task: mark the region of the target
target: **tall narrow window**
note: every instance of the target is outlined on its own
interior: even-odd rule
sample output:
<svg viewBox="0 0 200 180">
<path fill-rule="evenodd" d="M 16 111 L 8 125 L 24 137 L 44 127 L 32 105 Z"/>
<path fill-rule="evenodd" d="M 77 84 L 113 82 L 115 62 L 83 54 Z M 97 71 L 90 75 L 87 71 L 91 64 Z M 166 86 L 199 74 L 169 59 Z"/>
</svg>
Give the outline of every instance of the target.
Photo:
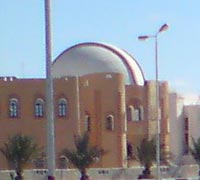
<svg viewBox="0 0 200 180">
<path fill-rule="evenodd" d="M 35 116 L 38 117 L 43 117 L 44 115 L 44 100 L 40 98 L 38 98 L 37 100 L 36 98 L 35 105 Z"/>
<path fill-rule="evenodd" d="M 188 133 L 185 133 L 185 153 L 188 154 L 189 150 L 189 137 Z"/>
<path fill-rule="evenodd" d="M 127 110 L 127 121 L 133 121 L 134 119 L 134 107 L 131 105 L 130 105 Z"/>
<path fill-rule="evenodd" d="M 138 106 L 140 107 L 135 108 L 134 113 L 134 121 L 139 121 L 143 120 L 144 116 L 143 118 L 144 114 L 143 106 Z"/>
<path fill-rule="evenodd" d="M 189 129 L 189 118 L 187 116 L 185 119 L 185 130 L 188 131 Z"/>
<path fill-rule="evenodd" d="M 106 122 L 105 126 L 107 130 L 113 131 L 114 129 L 114 119 L 113 115 L 110 115 L 106 117 Z"/>
<path fill-rule="evenodd" d="M 91 119 L 89 115 L 86 115 L 85 118 L 85 130 L 88 132 L 92 131 L 91 130 Z"/>
<path fill-rule="evenodd" d="M 139 108 L 135 108 L 134 115 L 134 121 L 139 121 L 139 115 L 140 113 Z"/>
<path fill-rule="evenodd" d="M 61 98 L 60 100 L 59 98 L 58 111 L 58 115 L 61 117 L 66 117 L 67 115 L 67 100 L 63 98 Z"/>
<path fill-rule="evenodd" d="M 19 104 L 17 99 L 13 98 L 9 100 L 9 116 L 13 118 L 18 117 L 19 113 L 18 110 L 19 112 Z"/>
<path fill-rule="evenodd" d="M 139 109 L 139 119 L 140 121 L 144 119 L 144 111 L 143 106 L 140 106 Z"/>
</svg>

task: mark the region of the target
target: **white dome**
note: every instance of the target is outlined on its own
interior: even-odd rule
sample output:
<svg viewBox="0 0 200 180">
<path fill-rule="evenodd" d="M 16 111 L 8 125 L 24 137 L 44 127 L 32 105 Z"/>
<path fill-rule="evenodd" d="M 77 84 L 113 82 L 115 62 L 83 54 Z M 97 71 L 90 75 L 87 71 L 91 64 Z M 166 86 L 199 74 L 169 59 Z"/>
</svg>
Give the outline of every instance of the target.
<svg viewBox="0 0 200 180">
<path fill-rule="evenodd" d="M 126 52 L 116 47 L 110 45 L 97 43 L 83 43 L 73 46 L 62 53 L 54 60 L 52 71 L 53 77 L 59 78 L 65 76 L 80 76 L 93 73 L 102 73 L 106 72 L 110 73 L 113 72 L 120 73 L 124 74 L 125 78 L 125 84 L 131 84 L 144 85 L 144 78 L 143 73 L 136 60 L 132 57 Z"/>
</svg>

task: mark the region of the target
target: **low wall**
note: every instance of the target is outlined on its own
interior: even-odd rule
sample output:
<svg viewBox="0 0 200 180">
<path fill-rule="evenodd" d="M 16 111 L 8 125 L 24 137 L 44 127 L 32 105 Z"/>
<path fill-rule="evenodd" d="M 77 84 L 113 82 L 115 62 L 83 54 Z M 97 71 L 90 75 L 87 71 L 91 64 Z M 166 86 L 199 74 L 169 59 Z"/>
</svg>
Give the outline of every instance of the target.
<svg viewBox="0 0 200 180">
<path fill-rule="evenodd" d="M 118 168 L 100 169 L 92 168 L 88 170 L 88 173 L 92 179 L 93 180 L 136 180 L 138 176 L 142 173 L 143 169 L 143 167 L 135 167 L 133 168 Z M 193 180 L 194 179 L 198 179 L 198 169 L 195 165 L 192 169 L 191 165 L 190 167 L 183 166 L 185 167 L 178 167 L 176 175 L 172 177 L 170 173 L 171 172 L 169 167 L 161 167 L 161 175 L 162 179 L 168 180 L 189 179 Z M 76 169 L 60 169 L 56 170 L 56 180 L 79 180 L 80 174 Z M 47 178 L 47 170 L 45 169 L 35 169 L 31 170 L 25 170 L 24 173 L 25 180 L 46 180 Z M 0 180 L 11 180 L 10 173 L 14 173 L 14 171 L 0 171 Z M 154 166 L 154 168 L 152 168 L 152 174 L 156 175 L 157 170 Z M 189 172 L 189 176 L 184 173 Z"/>
</svg>

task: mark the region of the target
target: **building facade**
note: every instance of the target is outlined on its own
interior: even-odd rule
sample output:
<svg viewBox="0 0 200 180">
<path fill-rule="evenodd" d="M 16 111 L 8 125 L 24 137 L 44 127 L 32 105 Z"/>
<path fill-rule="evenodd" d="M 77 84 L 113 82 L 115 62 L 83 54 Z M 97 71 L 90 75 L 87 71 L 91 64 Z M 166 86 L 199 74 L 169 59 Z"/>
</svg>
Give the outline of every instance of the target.
<svg viewBox="0 0 200 180">
<path fill-rule="evenodd" d="M 192 105 L 188 105 L 184 106 L 183 111 L 183 116 L 184 136 L 183 134 L 185 153 L 189 153 L 188 147 L 192 147 L 193 149 L 193 139 L 196 143 L 200 137 L 199 126 L 200 128 L 200 105 L 198 104 L 194 104 Z"/>
<path fill-rule="evenodd" d="M 57 168 L 61 168 L 62 160 L 59 154 L 63 148 L 74 148 L 74 136 L 88 131 L 92 145 L 97 145 L 102 148 L 107 152 L 94 166 L 97 167 L 127 167 L 134 159 L 129 159 L 127 153 L 127 146 L 131 147 L 134 151 L 143 138 L 155 138 L 157 131 L 156 106 L 156 86 L 155 81 L 148 81 L 144 79 L 143 73 L 136 60 L 123 50 L 110 45 L 95 43 L 84 43 L 73 46 L 62 53 L 57 57 L 52 66 L 54 81 L 55 135 L 56 156 Z M 39 165 L 35 163 L 36 168 L 40 166 L 45 168 L 46 128 L 46 97 L 45 93 L 46 79 L 20 79 L 13 77 L 2 77 L 0 80 L 0 124 L 1 128 L 0 135 L 0 147 L 7 141 L 7 138 L 13 134 L 20 133 L 31 136 L 35 138 L 40 147 L 44 147 L 44 153 L 38 160 L 45 160 Z M 168 86 L 167 82 L 159 82 L 159 93 L 161 128 L 161 141 L 162 147 L 165 152 L 170 152 L 169 107 Z M 5 158 L 0 154 L 2 161 L 0 161 L 0 169 L 7 169 Z"/>
</svg>

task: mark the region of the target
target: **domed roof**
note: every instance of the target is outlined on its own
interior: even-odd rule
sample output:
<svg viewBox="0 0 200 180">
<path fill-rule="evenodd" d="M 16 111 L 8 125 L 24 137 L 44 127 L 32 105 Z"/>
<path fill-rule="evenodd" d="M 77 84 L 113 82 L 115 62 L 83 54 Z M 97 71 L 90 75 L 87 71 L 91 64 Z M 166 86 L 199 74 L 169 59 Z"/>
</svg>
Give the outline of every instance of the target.
<svg viewBox="0 0 200 180">
<path fill-rule="evenodd" d="M 103 73 L 105 72 L 110 73 L 114 72 L 116 73 L 120 73 L 124 74 L 125 78 L 125 84 L 131 84 L 144 85 L 144 78 L 143 73 L 140 67 L 134 58 L 125 51 L 114 46 L 109 45 L 100 43 L 82 43 L 71 47 L 62 53 L 57 57 L 53 63 L 52 73 L 53 77 L 59 78 L 65 76 L 80 76 L 88 74 L 97 73 Z"/>
</svg>

